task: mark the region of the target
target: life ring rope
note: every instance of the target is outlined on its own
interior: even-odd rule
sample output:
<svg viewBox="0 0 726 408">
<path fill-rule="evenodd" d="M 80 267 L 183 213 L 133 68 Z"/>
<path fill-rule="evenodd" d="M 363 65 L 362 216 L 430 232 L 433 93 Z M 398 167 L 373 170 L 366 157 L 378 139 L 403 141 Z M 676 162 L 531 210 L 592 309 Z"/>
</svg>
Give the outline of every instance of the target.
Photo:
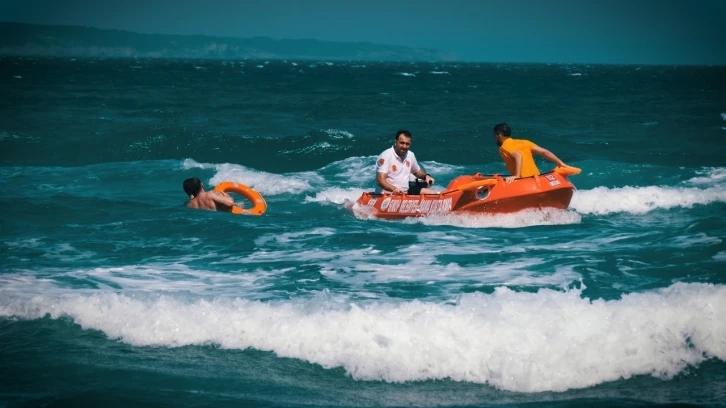
<svg viewBox="0 0 726 408">
<path fill-rule="evenodd" d="M 267 205 L 260 193 L 245 185 L 231 181 L 225 181 L 215 186 L 214 191 L 232 193 L 238 194 L 244 197 L 252 203 L 253 207 L 249 209 L 234 205 L 230 211 L 234 214 L 240 214 L 260 216 L 266 212 Z"/>
</svg>

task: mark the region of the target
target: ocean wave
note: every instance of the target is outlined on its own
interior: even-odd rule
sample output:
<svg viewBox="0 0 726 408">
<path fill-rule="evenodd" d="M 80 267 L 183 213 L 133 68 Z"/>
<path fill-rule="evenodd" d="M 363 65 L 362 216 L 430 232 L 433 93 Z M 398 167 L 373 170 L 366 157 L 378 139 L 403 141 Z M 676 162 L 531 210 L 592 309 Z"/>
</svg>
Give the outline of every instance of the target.
<svg viewBox="0 0 726 408">
<path fill-rule="evenodd" d="M 578 190 L 574 195 L 569 207 L 582 214 L 593 214 L 602 215 L 616 213 L 644 214 L 657 209 L 668 209 L 676 207 L 691 208 L 695 205 L 703 205 L 718 202 L 726 202 L 726 187 L 719 186 L 703 189 L 688 187 L 661 187 L 657 186 L 635 187 L 626 186 L 621 188 L 614 188 L 598 187 L 591 190 Z"/>
<path fill-rule="evenodd" d="M 314 196 L 306 196 L 303 202 L 330 204 L 334 204 L 341 205 L 355 202 L 365 190 L 361 190 L 360 188 L 339 188 L 336 187 L 332 188 L 328 188 L 316 193 Z"/>
<path fill-rule="evenodd" d="M 450 73 L 446 71 L 431 71 L 428 73 L 432 74 L 437 75 L 449 75 Z"/>
<path fill-rule="evenodd" d="M 355 138 L 353 134 L 347 131 L 338 129 L 326 129 L 321 131 L 323 131 L 323 132 L 334 139 L 350 139 Z"/>
<path fill-rule="evenodd" d="M 264 195 L 276 195 L 290 193 L 297 194 L 315 189 L 310 185 L 310 180 L 321 180 L 320 176 L 308 172 L 289 175 L 276 174 L 255 170 L 241 165 L 228 163 L 220 164 L 199 163 L 191 159 L 185 159 L 182 163 L 182 168 L 186 170 L 195 168 L 204 169 L 213 169 L 217 172 L 209 181 L 210 185 L 215 185 L 224 181 L 234 181 L 249 186 Z"/>
<path fill-rule="evenodd" d="M 696 172 L 700 176 L 692 178 L 688 180 L 689 183 L 698 184 L 715 184 L 726 183 L 726 168 L 720 167 L 716 168 L 705 168 L 701 170 Z"/>
<path fill-rule="evenodd" d="M 401 72 L 394 74 L 397 75 L 409 77 L 413 77 L 417 76 L 413 73 L 404 72 Z"/>
<path fill-rule="evenodd" d="M 447 225 L 468 228 L 519 228 L 543 225 L 558 225 L 579 224 L 582 218 L 580 214 L 570 211 L 547 208 L 540 210 L 526 210 L 515 213 L 507 214 L 463 214 L 455 213 L 437 216 L 410 218 L 403 221 L 407 223 L 420 223 L 426 225 Z"/>
<path fill-rule="evenodd" d="M 342 179 L 347 182 L 353 183 L 367 190 L 371 190 L 376 188 L 376 172 L 375 161 L 378 156 L 356 156 L 333 162 L 318 170 L 321 173 L 326 174 L 330 173 L 329 178 Z M 424 161 L 419 164 L 436 178 L 444 180 L 447 176 L 464 173 L 464 167 L 431 161 Z"/>
<path fill-rule="evenodd" d="M 0 131 L 0 142 L 9 141 L 18 141 L 22 140 L 25 141 L 38 142 L 39 138 L 32 136 L 24 135 L 20 135 L 12 133 L 5 131 Z"/>
<path fill-rule="evenodd" d="M 289 150 L 283 150 L 278 153 L 282 154 L 306 154 L 345 150 L 349 147 L 344 146 L 340 146 L 332 144 L 326 141 L 321 141 L 323 142 L 318 142 L 311 145 Z"/>
<path fill-rule="evenodd" d="M 145 296 L 119 293 L 73 293 L 61 296 L 42 294 L 31 297 L 7 290 L 0 299 L 0 316 L 27 319 L 69 317 L 84 329 L 100 330 L 109 337 L 136 346 L 159 346 L 174 347 L 215 344 L 228 349 L 254 349 L 273 352 L 280 357 L 300 359 L 329 369 L 341 367 L 356 380 L 398 382 L 448 379 L 491 385 L 504 390 L 519 392 L 562 391 L 586 387 L 639 375 L 668 379 L 711 358 L 726 360 L 726 285 L 676 283 L 668 288 L 625 295 L 619 300 L 583 299 L 580 288 L 562 291 L 542 289 L 535 293 L 514 291 L 500 286 L 491 294 L 465 294 L 454 304 L 415 301 L 357 304 L 338 299 L 324 292 L 314 299 L 268 302 L 225 298 L 193 299 L 158 294 Z"/>
</svg>

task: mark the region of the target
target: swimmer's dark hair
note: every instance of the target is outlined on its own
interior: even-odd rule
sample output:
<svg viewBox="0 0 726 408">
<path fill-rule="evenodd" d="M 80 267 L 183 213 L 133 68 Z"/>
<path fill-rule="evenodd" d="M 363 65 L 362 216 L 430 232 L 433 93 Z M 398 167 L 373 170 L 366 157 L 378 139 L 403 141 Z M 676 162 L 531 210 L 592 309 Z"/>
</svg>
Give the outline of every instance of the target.
<svg viewBox="0 0 726 408">
<path fill-rule="evenodd" d="M 183 189 L 187 195 L 196 197 L 202 189 L 202 184 L 200 179 L 196 177 L 186 179 L 183 183 Z"/>
<path fill-rule="evenodd" d="M 501 123 L 494 126 L 493 130 L 494 134 L 502 136 L 509 137 L 511 136 L 511 130 L 508 124 L 506 123 Z"/>
<path fill-rule="evenodd" d="M 409 138 L 413 138 L 412 137 L 411 133 L 407 130 L 398 130 L 395 135 L 395 136 L 394 140 L 398 140 L 399 136 L 402 135 L 403 135 Z"/>
</svg>

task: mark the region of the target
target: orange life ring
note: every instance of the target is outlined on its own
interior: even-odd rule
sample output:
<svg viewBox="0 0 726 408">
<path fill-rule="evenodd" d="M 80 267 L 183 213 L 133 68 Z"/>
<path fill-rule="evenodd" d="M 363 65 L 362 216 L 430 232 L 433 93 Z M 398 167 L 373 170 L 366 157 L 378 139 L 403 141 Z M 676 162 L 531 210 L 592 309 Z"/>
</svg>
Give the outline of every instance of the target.
<svg viewBox="0 0 726 408">
<path fill-rule="evenodd" d="M 230 181 L 225 181 L 215 186 L 214 191 L 221 192 L 235 193 L 241 195 L 249 200 L 254 206 L 250 209 L 244 208 L 234 205 L 230 211 L 234 214 L 260 215 L 264 214 L 267 208 L 267 204 L 261 195 L 256 191 L 245 185 Z"/>
</svg>

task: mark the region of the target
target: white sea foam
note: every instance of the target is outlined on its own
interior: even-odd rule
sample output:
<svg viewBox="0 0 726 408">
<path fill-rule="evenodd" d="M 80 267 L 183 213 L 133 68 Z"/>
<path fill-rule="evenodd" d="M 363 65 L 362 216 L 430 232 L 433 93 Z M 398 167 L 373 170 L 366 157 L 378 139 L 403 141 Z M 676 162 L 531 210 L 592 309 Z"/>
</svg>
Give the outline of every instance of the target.
<svg viewBox="0 0 726 408">
<path fill-rule="evenodd" d="M 472 256 L 490 253 L 524 252 L 529 248 L 520 246 L 482 245 L 486 239 L 464 232 L 454 235 L 448 240 L 436 242 L 435 249 L 430 246 L 432 239 L 421 238 L 421 243 L 417 243 L 394 248 L 389 245 L 378 246 L 374 241 L 367 246 L 346 250 L 327 250 L 314 243 L 333 233 L 328 228 L 296 233 L 263 235 L 255 241 L 258 248 L 255 252 L 213 262 L 215 264 L 238 265 L 242 268 L 268 268 L 283 260 L 301 265 L 318 265 L 322 274 L 333 280 L 337 280 L 356 293 L 368 289 L 366 285 L 397 282 L 440 282 L 439 288 L 445 288 L 445 293 L 458 293 L 462 287 L 470 285 L 507 285 L 564 286 L 582 277 L 569 267 L 559 267 L 554 270 L 546 267 L 542 270 L 543 258 L 520 256 L 516 262 L 484 262 L 472 264 Z M 468 259 L 466 267 L 458 265 L 455 259 Z M 450 256 L 446 262 L 439 261 L 440 256 Z M 387 234 L 395 235 L 396 231 L 388 231 Z M 277 244 L 285 244 L 281 249 Z"/>
<path fill-rule="evenodd" d="M 305 146 L 297 149 L 285 150 L 279 152 L 285 154 L 289 154 L 293 153 L 300 154 L 311 153 L 325 151 L 336 151 L 345 150 L 348 148 L 345 146 L 341 146 L 330 143 L 326 141 L 315 143 L 309 146 Z"/>
<path fill-rule="evenodd" d="M 204 169 L 216 169 L 216 174 L 208 181 L 212 186 L 224 181 L 234 181 L 249 186 L 264 195 L 273 195 L 289 193 L 297 194 L 314 189 L 309 182 L 314 181 L 320 182 L 322 178 L 316 174 L 308 172 L 285 175 L 264 172 L 252 169 L 241 165 L 225 163 L 223 164 L 217 164 L 199 163 L 191 159 L 185 159 L 182 163 L 182 168 L 187 169 L 197 168 Z"/>
<path fill-rule="evenodd" d="M 449 75 L 450 73 L 446 71 L 431 71 L 428 73 L 432 74 L 437 75 Z"/>
<path fill-rule="evenodd" d="M 726 120 L 726 112 L 722 112 L 724 113 L 721 113 L 721 117 L 725 122 Z"/>
<path fill-rule="evenodd" d="M 439 263 L 436 258 L 443 255 L 469 257 L 478 254 L 509 252 L 523 252 L 518 248 L 508 248 L 497 250 L 493 248 L 483 248 L 479 245 L 472 245 L 460 240 L 456 243 L 438 244 L 434 254 L 429 245 L 416 244 L 403 248 L 396 253 L 397 259 L 407 262 L 392 264 L 388 262 L 391 255 L 372 248 L 345 254 L 345 259 L 356 260 L 355 264 L 346 263 L 344 259 L 332 258 L 326 261 L 326 268 L 321 273 L 331 280 L 340 281 L 358 291 L 375 284 L 399 284 L 403 282 L 424 282 L 428 284 L 437 283 L 437 287 L 449 293 L 460 293 L 463 287 L 468 286 L 479 287 L 483 286 L 510 285 L 542 287 L 546 286 L 563 287 L 582 278 L 570 267 L 559 267 L 551 272 L 531 272 L 546 262 L 543 258 L 523 256 L 514 261 L 481 263 L 477 265 L 471 264 L 463 267 L 455 262 Z"/>
<path fill-rule="evenodd" d="M 581 215 L 574 212 L 547 208 L 540 210 L 526 210 L 515 213 L 507 214 L 472 214 L 454 213 L 438 216 L 411 218 L 404 220 L 404 222 L 415 223 L 421 223 L 427 225 L 449 225 L 467 228 L 518 228 L 542 225 L 556 225 L 579 224 L 581 221 Z"/>
<path fill-rule="evenodd" d="M 349 132 L 344 130 L 334 129 L 327 129 L 322 131 L 327 134 L 327 135 L 335 139 L 351 139 L 355 136 L 353 134 Z"/>
<path fill-rule="evenodd" d="M 31 272 L 7 274 L 0 275 L 0 295 L 4 292 L 22 294 L 29 296 L 54 293 L 59 294 L 66 293 L 69 281 L 74 279 L 78 282 L 84 282 L 84 286 L 92 289 L 74 289 L 73 292 L 84 293 L 116 292 L 122 289 L 128 293 L 174 293 L 193 294 L 197 296 L 243 296 L 248 299 L 258 299 L 270 296 L 264 292 L 288 270 L 282 269 L 271 271 L 253 267 L 233 273 L 226 273 L 188 268 L 180 258 L 179 263 L 166 263 L 80 269 L 71 271 L 46 269 L 40 277 Z M 211 265 L 218 259 L 216 254 L 209 253 L 196 259 L 208 258 Z"/>
<path fill-rule="evenodd" d="M 409 77 L 415 77 L 416 75 L 412 73 L 403 72 L 399 72 L 399 73 L 394 74 L 397 75 Z"/>
<path fill-rule="evenodd" d="M 346 188 L 348 189 L 334 187 L 332 188 L 328 188 L 316 193 L 314 196 L 306 196 L 303 202 L 316 202 L 326 204 L 335 204 L 340 205 L 356 201 L 365 190 L 358 188 Z"/>
<path fill-rule="evenodd" d="M 314 299 L 264 303 L 230 298 L 200 299 L 154 294 L 146 296 L 110 292 L 25 295 L 4 290 L 0 299 L 0 316 L 28 319 L 69 317 L 84 329 L 100 330 L 109 337 L 136 346 L 179 346 L 216 344 L 229 349 L 254 349 L 274 352 L 281 357 L 296 358 L 328 368 L 343 367 L 354 379 L 396 382 L 441 379 L 489 384 L 504 390 L 519 392 L 563 391 L 641 375 L 668 379 L 709 358 L 726 360 L 726 285 L 677 283 L 665 289 L 626 295 L 621 299 L 608 301 L 582 298 L 580 290 L 561 291 L 546 289 L 531 293 L 499 288 L 491 295 L 467 294 L 453 303 L 371 301 L 357 305 L 327 294 Z"/>
<path fill-rule="evenodd" d="M 334 235 L 337 232 L 331 228 L 322 227 L 320 228 L 312 229 L 314 230 L 277 234 L 267 234 L 260 237 L 255 240 L 255 244 L 259 246 L 264 246 L 271 242 L 275 242 L 277 244 L 282 244 L 287 245 L 292 243 L 303 242 L 307 241 L 313 238 L 325 237 Z"/>
<path fill-rule="evenodd" d="M 718 168 L 705 168 L 697 172 L 700 176 L 692 178 L 688 180 L 689 183 L 698 184 L 715 184 L 726 183 L 726 168 L 720 167 Z"/>
<path fill-rule="evenodd" d="M 355 183 L 361 186 L 365 186 L 370 183 L 370 188 L 374 188 L 376 175 L 375 164 L 376 156 L 369 156 L 367 157 L 351 157 L 344 160 L 333 162 L 320 170 L 324 172 L 334 172 L 333 177 L 345 181 Z"/>
<path fill-rule="evenodd" d="M 676 207 L 691 208 L 695 205 L 703 205 L 715 202 L 726 202 L 726 187 L 718 186 L 704 189 L 681 187 L 660 187 L 656 186 L 638 187 L 627 187 L 615 188 L 598 187 L 591 190 L 577 190 L 569 207 L 582 214 L 596 214 L 601 215 L 620 212 L 636 214 L 643 214 L 658 209 L 667 209 Z"/>
<path fill-rule="evenodd" d="M 460 166 L 443 163 L 439 163 L 435 161 L 420 161 L 421 166 L 425 168 L 427 172 L 431 173 L 435 178 L 439 175 L 444 174 L 455 174 L 459 175 L 465 172 L 464 167 Z"/>
<path fill-rule="evenodd" d="M 325 172 L 335 170 L 335 177 L 347 179 L 349 181 L 358 183 L 361 187 L 369 189 L 375 188 L 376 160 L 377 156 L 368 156 L 362 157 L 351 157 L 331 163 L 322 168 L 321 171 Z M 447 175 L 454 174 L 460 174 L 464 172 L 465 167 L 430 161 L 419 162 L 423 168 L 441 181 L 445 180 Z M 437 190 L 444 190 L 443 185 Z"/>
<path fill-rule="evenodd" d="M 557 225 L 580 224 L 582 216 L 576 212 L 547 208 L 540 210 L 526 210 L 515 213 L 506 214 L 451 213 L 443 215 L 435 215 L 420 217 L 411 217 L 393 222 L 414 223 L 420 223 L 426 225 L 447 225 L 466 228 L 519 228 L 543 225 Z M 366 206 L 360 206 L 355 202 L 363 191 L 354 189 L 335 191 L 328 194 L 320 194 L 313 198 L 306 198 L 306 200 L 324 202 L 329 201 L 339 204 L 346 204 L 350 203 L 353 213 L 357 218 L 366 220 L 375 219 L 374 211 Z"/>
</svg>

